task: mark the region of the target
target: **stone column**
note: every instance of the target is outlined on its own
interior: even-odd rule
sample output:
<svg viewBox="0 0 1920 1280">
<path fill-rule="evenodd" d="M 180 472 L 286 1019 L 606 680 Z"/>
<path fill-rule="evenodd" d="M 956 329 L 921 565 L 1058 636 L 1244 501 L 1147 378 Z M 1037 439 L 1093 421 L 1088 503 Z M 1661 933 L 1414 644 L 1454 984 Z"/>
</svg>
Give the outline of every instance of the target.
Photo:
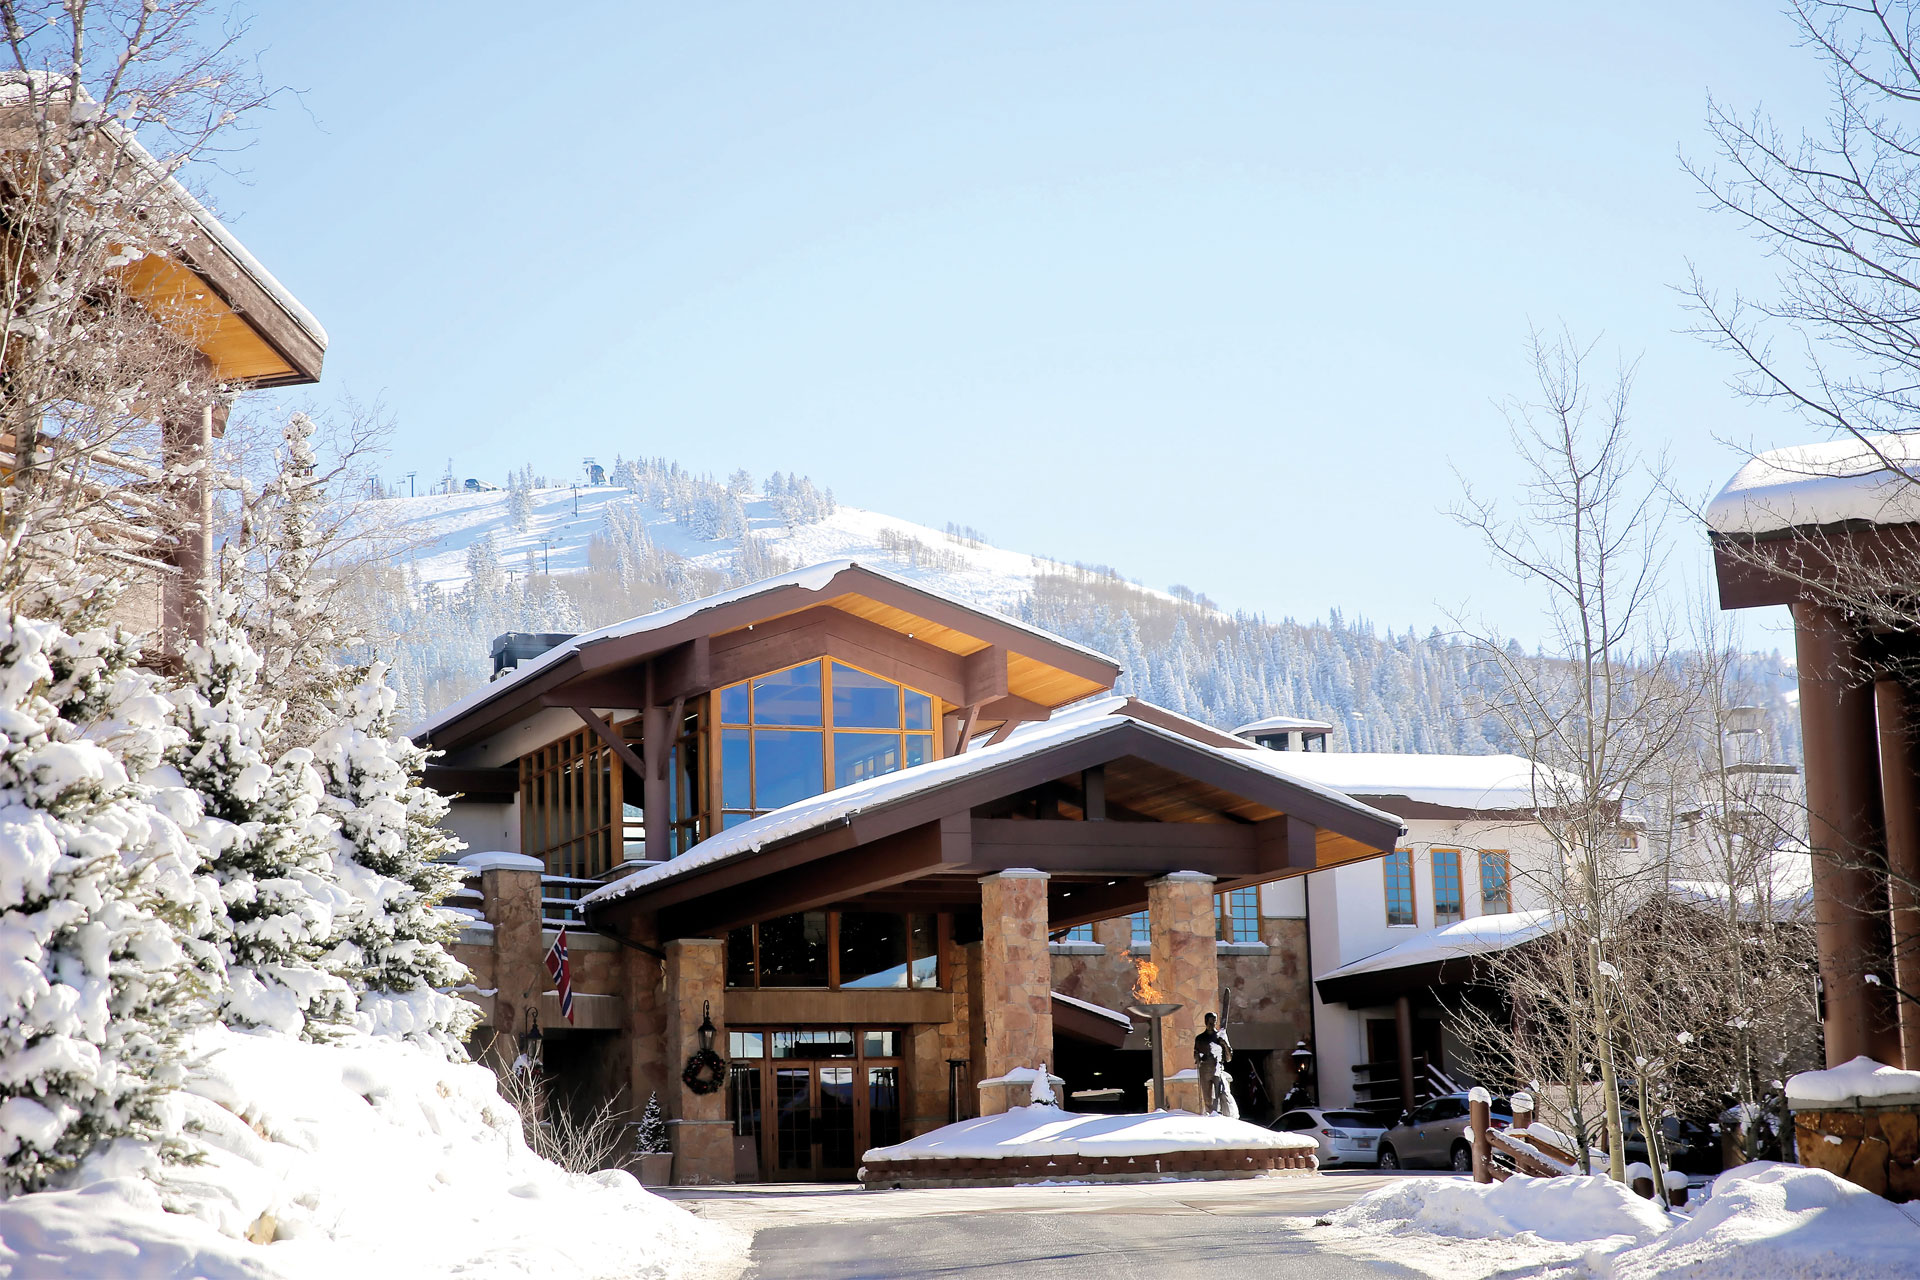
<svg viewBox="0 0 1920 1280">
<path fill-rule="evenodd" d="M 726 1117 L 726 1088 L 704 1095 L 696 1093 L 679 1078 L 689 1059 L 703 1046 L 699 1030 L 705 1017 L 710 1017 L 715 1029 L 713 1047 L 724 1059 L 727 1047 L 724 1012 L 725 944 L 723 939 L 687 938 L 666 943 L 664 1008 L 666 1057 L 664 1067 L 670 1081 L 667 1125 L 674 1154 L 673 1184 L 698 1185 L 734 1182 L 734 1163 L 731 1126 Z"/>
<path fill-rule="evenodd" d="M 672 1106 L 665 1055 L 664 964 L 659 958 L 637 949 L 623 948 L 620 956 L 625 1013 L 623 1031 L 627 1039 L 628 1065 L 628 1106 L 635 1123 L 644 1112 L 649 1097 L 657 1094 L 664 1109 Z M 651 945 L 652 937 L 636 938 Z"/>
<path fill-rule="evenodd" d="M 1204 1025 L 1204 1013 L 1219 1013 L 1219 982 L 1213 876 L 1181 870 L 1148 882 L 1149 900 L 1150 960 L 1157 970 L 1156 979 L 1163 1001 L 1183 1006 L 1163 1023 L 1165 1062 L 1168 1076 L 1195 1067 L 1193 1041 Z"/>
<path fill-rule="evenodd" d="M 495 864 L 484 867 L 481 878 L 484 916 L 493 926 L 495 996 L 493 1026 L 496 1038 L 492 1051 L 510 1064 L 520 1051 L 518 1037 L 530 1028 L 550 980 L 544 966 L 545 947 L 543 936 L 540 863 L 524 855 L 497 854 Z"/>
<path fill-rule="evenodd" d="M 1888 986 L 1865 983 L 1864 976 L 1886 967 L 1889 900 L 1885 878 L 1870 865 L 1884 855 L 1877 735 L 1873 689 L 1862 678 L 1857 638 L 1846 616 L 1829 606 L 1800 601 L 1793 606 L 1804 747 L 1817 950 L 1826 1003 L 1825 1042 L 1828 1065 L 1837 1065 L 1864 1054 L 1889 1063 L 1899 1051 L 1897 1019 Z"/>
<path fill-rule="evenodd" d="M 1050 1067 L 1053 1050 L 1051 1007 L 1051 961 L 1047 936 L 1047 874 L 1036 870 L 1014 869 L 981 878 L 983 937 L 980 953 L 980 1005 L 984 1027 L 984 1076 L 975 1080 L 1000 1077 L 1012 1069 Z M 989 1100 L 982 1094 L 983 1113 Z"/>
<path fill-rule="evenodd" d="M 1898 680 L 1880 680 L 1875 687 L 1889 877 L 1892 965 L 1902 1057 L 1905 1069 L 1920 1070 L 1920 947 L 1920 842 L 1920 717 L 1916 717 L 1912 693 Z"/>
</svg>

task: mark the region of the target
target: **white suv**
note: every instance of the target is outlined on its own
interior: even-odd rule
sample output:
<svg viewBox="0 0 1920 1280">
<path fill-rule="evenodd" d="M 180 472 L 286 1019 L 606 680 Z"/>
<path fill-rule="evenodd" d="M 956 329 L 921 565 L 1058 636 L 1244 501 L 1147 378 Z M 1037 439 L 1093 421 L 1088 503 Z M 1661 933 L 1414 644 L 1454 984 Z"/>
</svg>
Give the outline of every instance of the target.
<svg viewBox="0 0 1920 1280">
<path fill-rule="evenodd" d="M 1285 1112 L 1268 1126 L 1272 1130 L 1313 1137 L 1318 1145 L 1318 1163 L 1322 1168 L 1339 1164 L 1374 1164 L 1378 1140 L 1384 1131 L 1378 1118 L 1359 1111 L 1302 1108 Z"/>
</svg>

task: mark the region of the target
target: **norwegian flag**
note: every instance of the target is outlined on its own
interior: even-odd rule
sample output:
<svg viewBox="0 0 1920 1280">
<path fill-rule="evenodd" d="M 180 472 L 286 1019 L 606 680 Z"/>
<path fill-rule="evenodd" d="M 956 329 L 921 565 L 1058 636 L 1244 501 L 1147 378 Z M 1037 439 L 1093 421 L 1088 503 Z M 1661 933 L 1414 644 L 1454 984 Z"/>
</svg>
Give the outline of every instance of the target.
<svg viewBox="0 0 1920 1280">
<path fill-rule="evenodd" d="M 546 966 L 557 987 L 562 1014 L 571 1025 L 573 1021 L 573 998 L 570 963 L 568 955 L 567 927 L 563 924 L 555 941 L 545 958 Z"/>
</svg>

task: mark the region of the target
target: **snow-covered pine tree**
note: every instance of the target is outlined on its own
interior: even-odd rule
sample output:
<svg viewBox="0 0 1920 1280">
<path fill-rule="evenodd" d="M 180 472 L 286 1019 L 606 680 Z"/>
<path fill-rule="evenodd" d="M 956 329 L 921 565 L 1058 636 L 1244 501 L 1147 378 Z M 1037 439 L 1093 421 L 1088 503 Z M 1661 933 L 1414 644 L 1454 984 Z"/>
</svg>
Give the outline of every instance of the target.
<svg viewBox="0 0 1920 1280">
<path fill-rule="evenodd" d="M 0 623 L 0 930 L 8 960 L 0 976 L 0 1169 L 0 1193 L 32 1192 L 56 1181 L 102 1144 L 126 1137 L 175 1150 L 163 1097 L 182 1078 L 179 1038 L 207 1009 L 174 929 L 193 918 L 192 870 L 197 857 L 180 829 L 130 774 L 165 743 L 165 701 L 152 695 L 151 683 L 127 670 L 135 648 L 121 636 L 94 630 L 76 638 L 54 623 L 17 616 Z M 84 716 L 108 741 L 90 740 L 73 716 Z M 124 745 L 130 758 L 123 762 L 109 742 Z"/>
<path fill-rule="evenodd" d="M 277 473 L 259 503 L 263 525 L 258 553 L 264 562 L 259 603 L 245 612 L 250 638 L 262 661 L 261 679 L 286 705 L 289 726 L 306 726 L 320 721 L 341 677 L 337 654 L 353 637 L 342 632 L 340 601 L 332 596 L 335 588 L 316 571 L 329 499 L 313 445 L 317 424 L 304 413 L 293 413 L 283 429 Z"/>
<path fill-rule="evenodd" d="M 635 1155 L 665 1154 L 671 1149 L 656 1092 L 650 1094 L 641 1119 L 635 1126 Z"/>
<path fill-rule="evenodd" d="M 444 991 L 468 975 L 448 950 L 457 928 L 437 905 L 461 885 L 459 871 L 444 861 L 464 846 L 439 825 L 450 804 L 422 783 L 428 753 L 395 730 L 396 694 L 388 683 L 386 665 L 376 662 L 336 697 L 333 726 L 315 743 L 316 764 L 325 781 L 324 809 L 338 822 L 336 865 L 340 880 L 355 902 L 341 920 L 339 953 L 351 970 L 362 1030 L 431 1044 L 453 1058 L 464 1058 L 463 1043 L 479 1016 L 474 1006 Z"/>
<path fill-rule="evenodd" d="M 526 533 L 530 527 L 533 513 L 531 481 L 516 472 L 509 476 L 507 509 L 510 523 L 516 532 Z"/>
<path fill-rule="evenodd" d="M 352 1015 L 353 1000 L 347 984 L 329 969 L 326 955 L 334 934 L 334 913 L 349 903 L 334 876 L 332 845 L 335 823 L 320 810 L 324 789 L 309 749 L 295 748 L 270 761 L 266 749 L 279 728 L 285 705 L 259 685 L 261 660 L 233 619 L 234 602 L 223 594 L 213 601 L 206 640 L 188 648 L 186 684 L 174 694 L 176 723 L 185 735 L 167 754 L 185 784 L 200 795 L 204 813 L 193 839 L 204 849 L 222 901 L 208 938 L 222 953 L 228 982 L 219 997 L 222 1020 L 321 1040 Z"/>
</svg>

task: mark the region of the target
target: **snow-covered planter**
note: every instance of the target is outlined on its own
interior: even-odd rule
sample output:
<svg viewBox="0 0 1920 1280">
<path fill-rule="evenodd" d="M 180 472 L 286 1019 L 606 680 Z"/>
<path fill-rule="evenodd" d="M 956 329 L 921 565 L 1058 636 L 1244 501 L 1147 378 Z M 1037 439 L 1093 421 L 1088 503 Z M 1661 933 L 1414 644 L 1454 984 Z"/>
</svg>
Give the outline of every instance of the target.
<svg viewBox="0 0 1920 1280">
<path fill-rule="evenodd" d="M 1796 1074 L 1787 1083 L 1788 1104 L 1792 1112 L 1799 1162 L 1809 1167 L 1825 1170 L 1898 1203 L 1920 1198 L 1920 1072 L 1900 1070 L 1861 1056 L 1832 1069 Z"/>
<path fill-rule="evenodd" d="M 1077 1114 L 1040 1103 L 949 1125 L 898 1145 L 869 1150 L 863 1158 L 860 1180 L 870 1188 L 1013 1185 L 1040 1182 L 1115 1182 L 1239 1178 L 1281 1174 L 1311 1174 L 1317 1170 L 1314 1141 L 1297 1134 L 1274 1132 L 1230 1118 L 1177 1111 L 1122 1116 Z"/>
</svg>

